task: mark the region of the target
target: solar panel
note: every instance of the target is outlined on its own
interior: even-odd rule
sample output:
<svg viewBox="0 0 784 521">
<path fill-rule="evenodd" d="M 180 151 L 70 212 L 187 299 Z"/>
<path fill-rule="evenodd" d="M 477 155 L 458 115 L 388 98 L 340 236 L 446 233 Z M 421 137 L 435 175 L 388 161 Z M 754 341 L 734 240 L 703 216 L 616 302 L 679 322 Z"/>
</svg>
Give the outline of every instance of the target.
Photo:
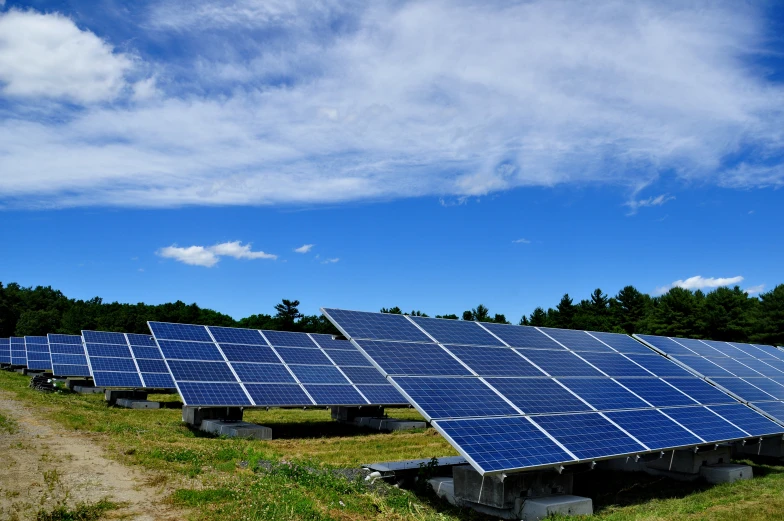
<svg viewBox="0 0 784 521">
<path fill-rule="evenodd" d="M 81 336 L 75 335 L 47 334 L 51 357 L 53 376 L 70 377 L 90 377 L 91 375 Z"/>
<path fill-rule="evenodd" d="M 784 423 L 784 366 L 776 348 L 771 346 L 733 342 L 687 339 L 649 335 L 634 335 L 640 340 L 704 379 L 780 423 Z M 703 395 L 702 404 L 717 400 L 719 395 L 710 390 L 712 398 Z M 778 402 L 780 406 L 771 403 Z M 766 404 L 763 408 L 760 403 Z"/>
<path fill-rule="evenodd" d="M 408 405 L 406 400 L 349 341 L 334 339 L 329 335 L 148 322 L 161 355 L 185 404 L 189 406 L 295 407 L 340 405 L 347 406 L 381 405 L 385 406 Z M 372 331 L 372 324 L 365 326 Z"/>
<path fill-rule="evenodd" d="M 27 360 L 27 368 L 33 370 L 51 371 L 52 367 L 51 363 L 51 359 L 47 337 L 43 336 L 28 336 L 24 337 Z"/>
<path fill-rule="evenodd" d="M 0 364 L 11 364 L 11 353 L 10 338 L 0 338 Z"/>
<path fill-rule="evenodd" d="M 9 340 L 10 346 L 11 364 L 15 366 L 22 366 L 26 367 L 27 361 L 24 338 L 20 337 L 11 337 Z"/>
<path fill-rule="evenodd" d="M 782 427 L 630 337 L 614 334 L 517 326 L 323 309 L 323 313 L 409 400 L 427 420 L 482 474 L 508 472 L 684 447 L 691 447 L 784 432 Z M 690 412 L 716 429 L 695 429 L 681 421 Z M 683 350 L 696 357 L 695 351 L 679 345 Z"/>
<path fill-rule="evenodd" d="M 159 389 L 166 390 L 175 388 L 173 379 L 153 338 L 149 335 L 84 330 L 82 335 L 89 365 L 96 386 L 110 388 L 151 389 Z"/>
</svg>

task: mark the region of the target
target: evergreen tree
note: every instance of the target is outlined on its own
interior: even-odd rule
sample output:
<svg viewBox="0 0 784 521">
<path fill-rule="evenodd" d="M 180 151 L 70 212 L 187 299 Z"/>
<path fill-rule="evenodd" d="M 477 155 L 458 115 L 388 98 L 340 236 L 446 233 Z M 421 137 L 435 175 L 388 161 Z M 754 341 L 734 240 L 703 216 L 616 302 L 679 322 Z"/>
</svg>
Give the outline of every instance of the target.
<svg viewBox="0 0 784 521">
<path fill-rule="evenodd" d="M 537 327 L 543 327 L 547 325 L 547 315 L 543 308 L 537 307 L 532 313 L 529 320 L 529 325 Z"/>
<path fill-rule="evenodd" d="M 567 329 L 573 328 L 574 324 L 574 318 L 577 311 L 572 299 L 567 292 L 561 299 L 556 308 L 557 312 L 557 315 L 553 317 L 556 327 Z"/>
</svg>

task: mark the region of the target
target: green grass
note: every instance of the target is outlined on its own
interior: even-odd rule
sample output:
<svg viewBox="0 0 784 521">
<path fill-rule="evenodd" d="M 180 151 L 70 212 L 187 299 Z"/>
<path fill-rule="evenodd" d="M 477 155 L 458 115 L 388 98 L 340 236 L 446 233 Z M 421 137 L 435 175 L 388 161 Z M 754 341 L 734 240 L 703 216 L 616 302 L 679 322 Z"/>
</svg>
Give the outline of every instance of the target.
<svg viewBox="0 0 784 521">
<path fill-rule="evenodd" d="M 43 510 L 39 510 L 36 516 L 36 521 L 97 521 L 103 518 L 106 513 L 117 508 L 116 504 L 104 499 L 94 503 L 79 502 L 72 508 L 68 508 L 64 506 L 58 506 L 50 511 Z"/>
<path fill-rule="evenodd" d="M 4 432 L 8 434 L 13 434 L 17 432 L 18 428 L 16 421 L 12 418 L 10 418 L 0 413 L 0 433 Z"/>
<path fill-rule="evenodd" d="M 0 388 L 13 392 L 19 400 L 36 407 L 67 429 L 85 432 L 108 449 L 109 454 L 124 463 L 141 466 L 151 474 L 151 483 L 173 485 L 172 503 L 190 511 L 192 520 L 289 520 L 374 519 L 427 520 L 487 519 L 475 513 L 447 506 L 429 494 L 418 494 L 388 486 L 371 486 L 341 470 L 370 462 L 455 455 L 454 449 L 432 429 L 385 434 L 332 422 L 328 410 L 248 410 L 244 419 L 271 427 L 276 439 L 268 441 L 212 438 L 182 424 L 179 409 L 135 410 L 107 407 L 101 396 L 64 393 L 43 394 L 27 388 L 28 377 L 0 371 Z M 784 466 L 755 464 L 753 480 L 712 487 L 702 482 L 684 483 L 645 475 L 592 471 L 575 476 L 575 494 L 591 497 L 594 501 L 595 520 L 784 520 Z M 411 419 L 420 418 L 413 409 L 389 410 L 390 416 Z M 150 399 L 176 403 L 177 396 L 151 394 Z"/>
</svg>

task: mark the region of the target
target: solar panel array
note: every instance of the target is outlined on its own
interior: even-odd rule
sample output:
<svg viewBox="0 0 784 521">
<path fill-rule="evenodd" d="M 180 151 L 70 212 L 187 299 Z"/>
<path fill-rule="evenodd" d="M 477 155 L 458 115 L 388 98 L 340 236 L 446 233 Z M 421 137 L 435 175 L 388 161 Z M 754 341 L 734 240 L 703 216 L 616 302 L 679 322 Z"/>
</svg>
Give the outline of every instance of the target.
<svg viewBox="0 0 784 521">
<path fill-rule="evenodd" d="M 644 342 L 714 384 L 724 389 L 742 401 L 778 420 L 784 422 L 784 352 L 772 346 L 679 338 L 648 335 L 634 335 Z"/>
<path fill-rule="evenodd" d="M 410 316 L 323 309 L 324 314 L 338 327 L 481 474 L 502 473 L 586 461 L 784 433 L 784 427 L 773 422 L 626 335 L 423 318 Z"/>
<path fill-rule="evenodd" d="M 51 356 L 52 368 L 53 375 L 65 377 L 72 376 L 77 376 L 90 377 L 91 375 L 82 341 L 82 337 L 78 335 L 47 334 Z"/>
<path fill-rule="evenodd" d="M 27 368 L 33 370 L 39 370 L 50 371 L 52 367 L 48 340 L 46 336 L 27 336 L 24 337 L 27 360 Z"/>
<path fill-rule="evenodd" d="M 0 364 L 11 364 L 11 355 L 10 338 L 0 338 Z"/>
<path fill-rule="evenodd" d="M 148 323 L 184 403 L 193 406 L 232 406 L 285 407 L 321 405 L 407 405 L 406 401 L 357 350 L 349 341 L 333 339 L 330 335 L 312 334 L 153 322 Z"/>
<path fill-rule="evenodd" d="M 17 366 L 27 366 L 27 358 L 26 354 L 24 338 L 22 337 L 10 337 L 11 364 Z"/>
<path fill-rule="evenodd" d="M 82 331 L 87 359 L 96 387 L 143 389 L 175 389 L 174 383 L 160 351 L 152 336 L 148 335 L 118 333 L 112 332 Z"/>
</svg>

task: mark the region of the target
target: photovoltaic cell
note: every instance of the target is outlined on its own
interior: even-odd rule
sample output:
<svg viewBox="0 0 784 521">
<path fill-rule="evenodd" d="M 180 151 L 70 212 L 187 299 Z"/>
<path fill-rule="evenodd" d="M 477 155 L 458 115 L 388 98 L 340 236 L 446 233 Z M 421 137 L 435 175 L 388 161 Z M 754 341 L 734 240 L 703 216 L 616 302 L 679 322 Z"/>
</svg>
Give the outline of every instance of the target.
<svg viewBox="0 0 784 521">
<path fill-rule="evenodd" d="M 738 396 L 745 401 L 762 401 L 775 399 L 775 397 L 769 394 L 749 383 L 739 378 L 713 378 L 712 381 L 725 389 Z"/>
<path fill-rule="evenodd" d="M 52 367 L 51 362 L 51 357 L 47 337 L 43 336 L 25 336 L 25 347 L 27 362 L 27 369 L 36 370 L 50 371 Z"/>
<path fill-rule="evenodd" d="M 781 434 L 781 426 L 765 418 L 745 405 L 739 404 L 732 404 L 730 405 L 718 405 L 708 407 L 709 409 L 738 426 L 753 436 L 763 436 Z"/>
<path fill-rule="evenodd" d="M 767 378 L 751 378 L 746 380 L 746 382 L 751 384 L 770 395 L 777 400 L 784 400 L 784 386 L 774 380 Z"/>
<path fill-rule="evenodd" d="M 149 389 L 175 389 L 169 369 L 163 360 L 162 354 L 151 336 L 147 335 L 112 332 L 91 331 L 85 330 L 82 335 L 90 369 L 96 386 L 110 388 Z"/>
<path fill-rule="evenodd" d="M 20 337 L 11 337 L 9 341 L 10 343 L 11 364 L 17 366 L 27 366 L 27 359 L 25 347 L 24 338 Z"/>
<path fill-rule="evenodd" d="M 290 407 L 342 405 L 407 405 L 406 400 L 350 341 L 334 339 L 331 335 L 311 335 L 303 333 L 158 323 L 150 321 L 149 326 L 160 348 L 164 364 L 169 370 L 185 404 L 191 406 L 225 406 Z M 140 365 L 142 370 L 158 367 L 155 361 L 149 360 Z"/>
<path fill-rule="evenodd" d="M 514 472 L 560 458 L 559 464 L 728 441 L 757 436 L 750 432 L 784 433 L 784 428 L 771 423 L 752 409 L 720 409 L 748 426 L 748 433 L 701 405 L 738 404 L 736 400 L 641 343 L 623 335 L 396 316 L 325 309 L 330 320 L 343 331 L 410 401 L 480 472 Z M 677 352 L 708 362 L 696 352 L 711 352 L 726 362 L 728 350 L 720 351 L 704 343 L 692 350 L 667 338 Z M 421 325 L 437 342 L 429 342 L 406 329 L 405 320 Z M 476 330 L 476 325 L 504 342 L 494 344 Z M 530 363 L 519 366 L 514 351 Z M 512 424 L 525 435 L 509 430 Z M 710 366 L 730 374 L 712 362 Z"/>
<path fill-rule="evenodd" d="M 6 338 L 0 338 L 0 364 L 11 364 L 11 354 L 10 339 Z"/>
<path fill-rule="evenodd" d="M 91 377 L 91 374 L 81 336 L 75 335 L 49 334 L 48 336 L 51 358 L 53 375 L 62 377 L 75 376 Z"/>
</svg>

